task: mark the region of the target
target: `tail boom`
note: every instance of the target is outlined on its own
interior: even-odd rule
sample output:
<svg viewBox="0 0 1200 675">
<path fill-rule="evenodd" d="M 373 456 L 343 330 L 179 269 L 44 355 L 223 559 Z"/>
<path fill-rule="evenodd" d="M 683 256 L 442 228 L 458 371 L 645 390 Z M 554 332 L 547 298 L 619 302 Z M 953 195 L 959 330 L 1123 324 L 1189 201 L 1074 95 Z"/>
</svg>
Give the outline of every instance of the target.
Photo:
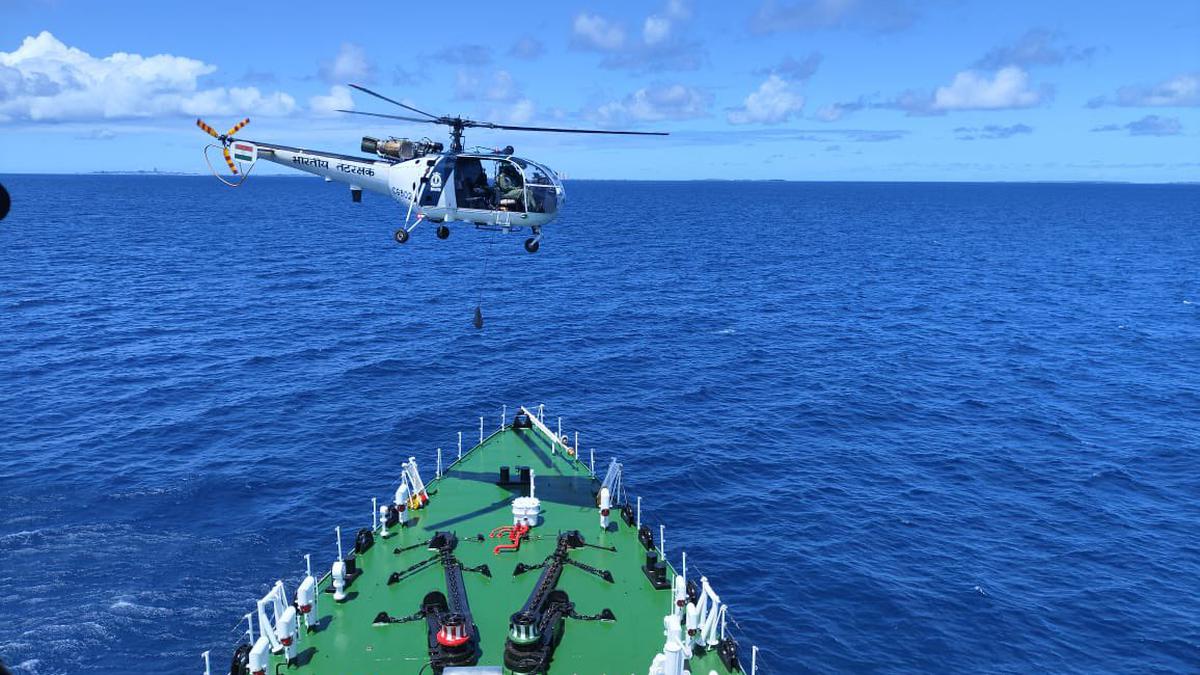
<svg viewBox="0 0 1200 675">
<path fill-rule="evenodd" d="M 242 141 L 256 146 L 258 158 L 284 166 L 352 185 L 364 189 L 383 194 L 390 194 L 388 176 L 392 163 L 365 158 L 267 143 L 260 143 L 252 141 Z"/>
</svg>

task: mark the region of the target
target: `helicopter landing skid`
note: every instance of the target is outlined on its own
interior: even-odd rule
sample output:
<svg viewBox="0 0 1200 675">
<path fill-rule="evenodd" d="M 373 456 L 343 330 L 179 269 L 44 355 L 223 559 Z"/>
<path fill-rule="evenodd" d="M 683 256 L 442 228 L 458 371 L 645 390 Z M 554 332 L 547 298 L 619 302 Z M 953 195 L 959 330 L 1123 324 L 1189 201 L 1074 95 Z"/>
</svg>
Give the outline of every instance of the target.
<svg viewBox="0 0 1200 675">
<path fill-rule="evenodd" d="M 475 229 L 482 231 L 501 232 L 507 234 L 514 232 L 519 232 L 527 229 L 534 230 L 530 226 L 506 224 L 485 224 L 475 223 Z"/>
<path fill-rule="evenodd" d="M 524 243 L 525 250 L 530 253 L 536 253 L 540 246 L 540 241 L 542 237 L 541 226 L 530 226 L 513 225 L 507 223 L 499 224 L 481 224 L 477 223 L 475 226 L 477 230 L 499 232 L 506 234 L 521 231 L 528 229 L 533 236 L 527 239 Z"/>
</svg>

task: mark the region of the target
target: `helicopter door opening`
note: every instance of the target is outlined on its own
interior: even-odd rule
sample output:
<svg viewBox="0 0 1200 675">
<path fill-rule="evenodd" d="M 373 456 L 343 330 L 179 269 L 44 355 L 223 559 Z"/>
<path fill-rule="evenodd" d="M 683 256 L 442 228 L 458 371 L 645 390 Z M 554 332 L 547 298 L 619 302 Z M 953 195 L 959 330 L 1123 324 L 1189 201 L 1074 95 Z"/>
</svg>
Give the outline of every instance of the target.
<svg viewBox="0 0 1200 675">
<path fill-rule="evenodd" d="M 494 196 L 496 210 L 510 212 L 524 212 L 526 204 L 523 173 L 520 168 L 515 162 L 507 160 L 494 160 L 495 185 Z"/>
<path fill-rule="evenodd" d="M 455 172 L 455 191 L 457 208 L 464 209 L 492 210 L 494 193 L 489 184 L 487 173 L 479 157 L 461 157 L 457 160 Z"/>
</svg>

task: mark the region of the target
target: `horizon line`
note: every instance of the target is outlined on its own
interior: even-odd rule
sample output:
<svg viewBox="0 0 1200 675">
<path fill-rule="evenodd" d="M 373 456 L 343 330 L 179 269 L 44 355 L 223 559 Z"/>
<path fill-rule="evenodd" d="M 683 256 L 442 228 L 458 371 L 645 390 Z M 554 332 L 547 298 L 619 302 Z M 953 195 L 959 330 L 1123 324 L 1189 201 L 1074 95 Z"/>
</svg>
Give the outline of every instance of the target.
<svg viewBox="0 0 1200 675">
<path fill-rule="evenodd" d="M 713 182 L 770 182 L 793 183 L 860 184 L 1101 184 L 1124 185 L 1200 185 L 1200 181 L 1147 181 L 1100 179 L 989 180 L 915 179 L 900 180 L 870 179 L 849 180 L 844 179 L 741 178 L 707 178 L 653 179 L 607 178 L 568 178 L 562 180 L 572 182 L 678 183 Z M 212 175 L 204 173 L 159 171 L 108 171 L 70 172 L 0 172 L 0 176 L 78 176 L 206 178 Z M 321 177 L 304 174 L 281 174 L 258 174 L 257 179 L 321 179 Z"/>
</svg>

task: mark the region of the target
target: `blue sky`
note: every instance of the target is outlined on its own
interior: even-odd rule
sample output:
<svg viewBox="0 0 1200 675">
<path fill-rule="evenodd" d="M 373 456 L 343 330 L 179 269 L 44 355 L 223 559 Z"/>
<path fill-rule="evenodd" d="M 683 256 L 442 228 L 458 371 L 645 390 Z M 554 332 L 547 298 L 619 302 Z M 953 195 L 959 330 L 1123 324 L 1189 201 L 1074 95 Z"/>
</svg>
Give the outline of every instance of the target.
<svg viewBox="0 0 1200 675">
<path fill-rule="evenodd" d="M 511 145 L 572 178 L 778 178 L 800 180 L 1075 180 L 1194 181 L 1200 179 L 1200 2 L 973 2 L 953 0 L 757 0 L 740 3 L 676 0 L 642 3 L 256 3 L 241 4 L 54 0 L 5 0 L 0 5 L 0 173 L 150 169 L 202 172 L 204 136 L 192 125 L 197 114 L 222 129 L 249 115 L 245 137 L 353 153 L 362 134 L 445 138 L 438 128 L 331 113 L 338 106 L 390 113 L 388 105 L 344 88 L 347 82 L 364 84 L 427 110 L 502 122 L 671 131 L 670 138 L 629 138 L 478 132 L 467 135 L 467 144 Z"/>
</svg>

